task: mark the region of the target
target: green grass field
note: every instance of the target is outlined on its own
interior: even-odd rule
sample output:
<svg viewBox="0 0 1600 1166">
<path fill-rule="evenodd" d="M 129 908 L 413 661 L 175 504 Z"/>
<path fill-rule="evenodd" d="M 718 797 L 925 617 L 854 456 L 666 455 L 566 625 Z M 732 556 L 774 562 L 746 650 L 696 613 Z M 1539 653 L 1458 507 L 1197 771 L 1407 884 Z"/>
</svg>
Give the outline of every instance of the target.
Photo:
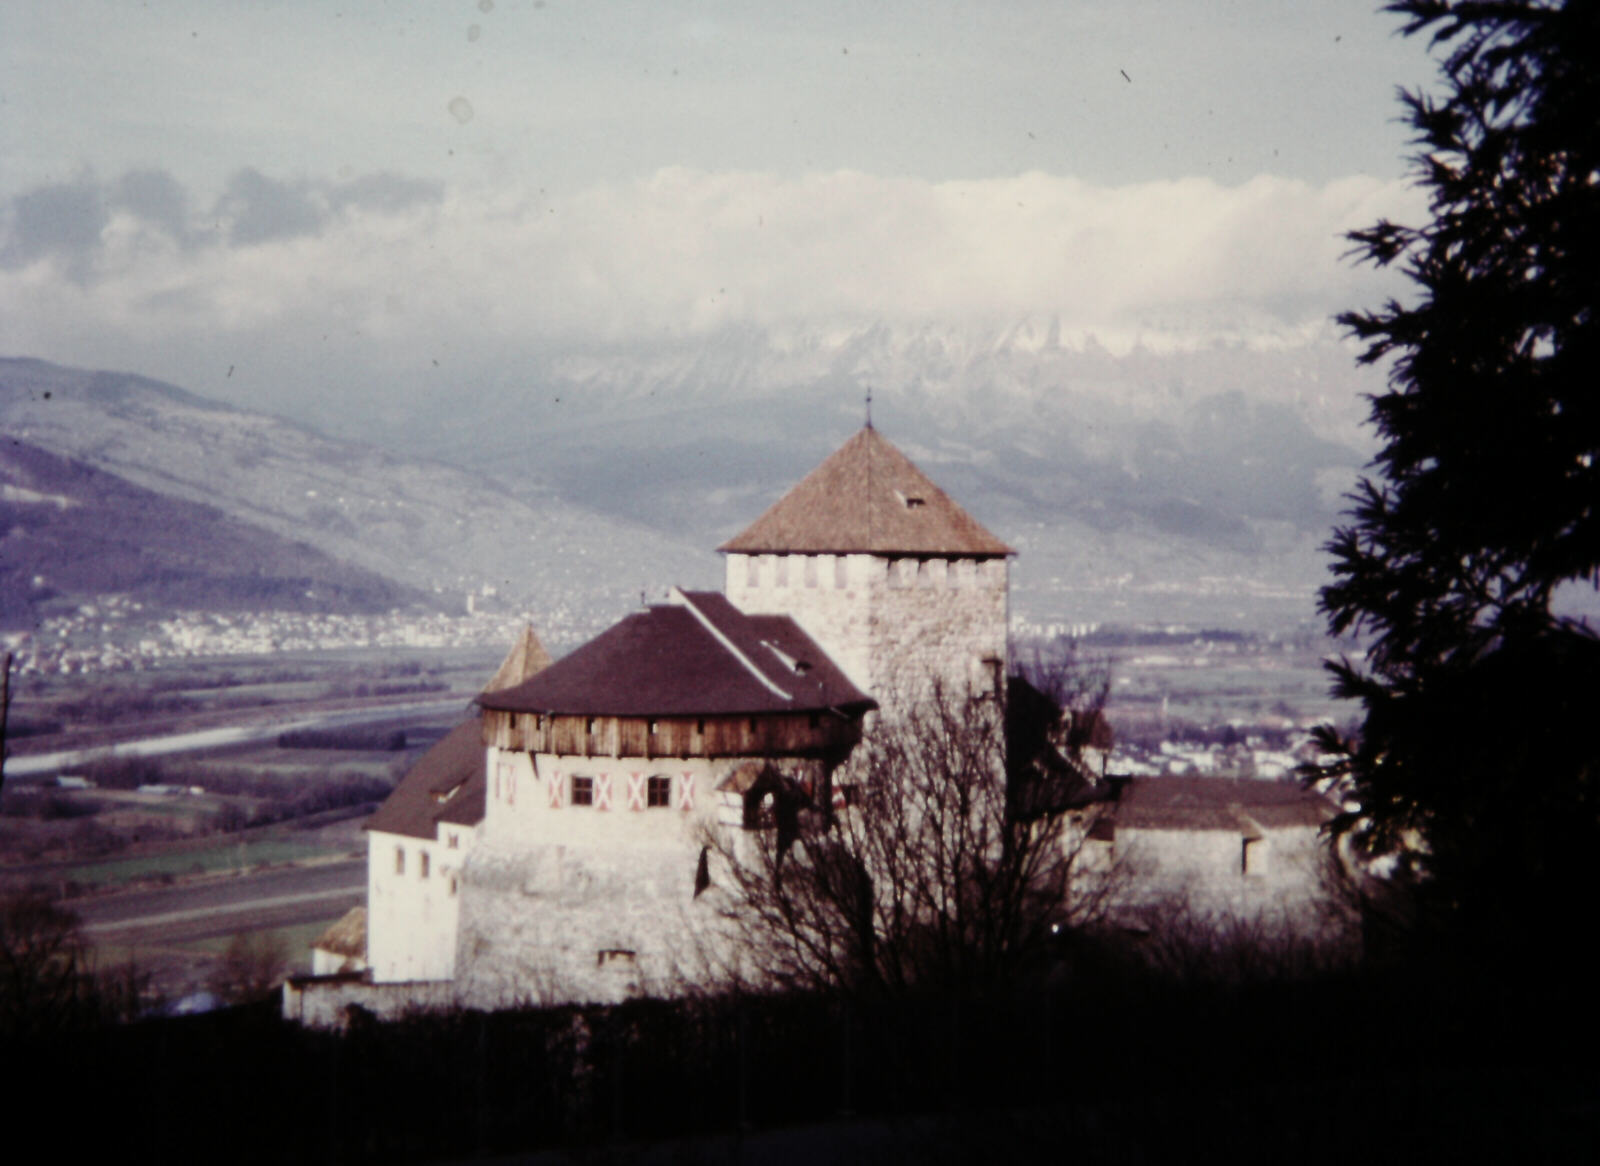
<svg viewBox="0 0 1600 1166">
<path fill-rule="evenodd" d="M 54 877 L 87 885 L 118 885 L 152 875 L 169 874 L 177 876 L 203 870 L 209 873 L 338 854 L 342 851 L 310 842 L 268 838 L 243 842 L 215 839 L 191 848 L 141 857 L 76 864 L 59 870 Z"/>
</svg>

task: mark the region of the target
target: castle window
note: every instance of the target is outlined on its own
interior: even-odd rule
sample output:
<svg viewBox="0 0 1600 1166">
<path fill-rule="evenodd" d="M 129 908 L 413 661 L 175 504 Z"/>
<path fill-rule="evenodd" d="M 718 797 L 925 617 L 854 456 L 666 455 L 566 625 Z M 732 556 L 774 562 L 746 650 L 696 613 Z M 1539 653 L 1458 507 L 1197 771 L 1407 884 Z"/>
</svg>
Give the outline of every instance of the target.
<svg viewBox="0 0 1600 1166">
<path fill-rule="evenodd" d="M 706 731 L 706 721 L 702 719 L 696 722 L 696 734 L 703 736 Z"/>
<path fill-rule="evenodd" d="M 458 885 L 455 875 L 450 875 L 447 880 L 448 894 L 453 897 L 457 894 Z"/>
<path fill-rule="evenodd" d="M 421 851 L 419 858 L 419 875 L 422 879 L 426 879 L 430 877 L 431 857 L 427 851 Z"/>
<path fill-rule="evenodd" d="M 653 808 L 659 807 L 670 808 L 671 800 L 671 787 L 672 781 L 669 776 L 651 776 L 647 782 L 647 806 Z"/>
<path fill-rule="evenodd" d="M 804 560 L 804 585 L 809 588 L 815 588 L 818 584 L 818 573 L 817 556 L 806 556 Z"/>
<path fill-rule="evenodd" d="M 841 555 L 834 558 L 834 589 L 844 589 L 847 585 L 847 559 Z"/>
<path fill-rule="evenodd" d="M 592 806 L 594 794 L 594 778 L 586 776 L 573 776 L 571 780 L 571 793 L 570 804 L 577 806 Z"/>
<path fill-rule="evenodd" d="M 405 852 L 403 847 L 397 846 L 395 852 L 395 873 L 402 876 L 405 872 Z"/>
<path fill-rule="evenodd" d="M 656 720 L 650 720 L 648 723 L 648 733 L 653 736 L 657 734 L 659 730 L 659 722 Z"/>
<path fill-rule="evenodd" d="M 452 831 L 447 838 L 447 847 L 450 849 L 457 849 L 459 846 L 459 835 Z"/>
</svg>

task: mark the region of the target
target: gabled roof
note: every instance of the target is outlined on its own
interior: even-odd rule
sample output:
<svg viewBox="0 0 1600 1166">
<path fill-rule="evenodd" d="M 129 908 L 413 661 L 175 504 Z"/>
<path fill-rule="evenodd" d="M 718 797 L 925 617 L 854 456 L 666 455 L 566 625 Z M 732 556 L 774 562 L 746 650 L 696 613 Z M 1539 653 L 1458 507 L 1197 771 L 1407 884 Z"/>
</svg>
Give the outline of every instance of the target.
<svg viewBox="0 0 1600 1166">
<path fill-rule="evenodd" d="M 484 820 L 486 797 L 486 755 L 480 719 L 475 717 L 457 726 L 422 755 L 365 825 L 365 829 L 429 839 L 436 839 L 439 823 L 472 826 Z M 550 657 L 528 624 L 486 687 L 491 690 L 523 682 L 549 666 Z"/>
<path fill-rule="evenodd" d="M 435 840 L 439 821 L 472 826 L 483 819 L 485 807 L 486 779 L 485 775 L 486 755 L 480 722 L 476 717 L 459 725 L 423 754 L 364 826 L 369 830 Z"/>
<path fill-rule="evenodd" d="M 478 704 L 487 709 L 561 715 L 634 716 L 707 716 L 870 708 L 876 706 L 787 615 L 745 615 L 716 592 L 675 592 L 675 603 L 649 608 L 628 617 L 529 680 L 510 689 L 481 694 Z"/>
<path fill-rule="evenodd" d="M 728 553 L 858 553 L 984 557 L 1006 556 L 1014 552 L 963 510 L 878 431 L 867 425 L 740 533 L 717 549 Z"/>
</svg>

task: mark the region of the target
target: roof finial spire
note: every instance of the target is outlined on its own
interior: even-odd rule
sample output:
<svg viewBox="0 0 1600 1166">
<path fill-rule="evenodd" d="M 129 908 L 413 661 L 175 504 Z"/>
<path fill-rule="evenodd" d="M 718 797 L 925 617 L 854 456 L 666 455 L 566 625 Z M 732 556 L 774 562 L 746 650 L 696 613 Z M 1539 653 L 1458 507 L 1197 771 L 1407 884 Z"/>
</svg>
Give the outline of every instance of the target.
<svg viewBox="0 0 1600 1166">
<path fill-rule="evenodd" d="M 865 396 L 865 403 L 866 415 L 865 426 L 868 430 L 873 428 L 871 411 L 872 397 L 872 390 L 868 385 Z"/>
</svg>

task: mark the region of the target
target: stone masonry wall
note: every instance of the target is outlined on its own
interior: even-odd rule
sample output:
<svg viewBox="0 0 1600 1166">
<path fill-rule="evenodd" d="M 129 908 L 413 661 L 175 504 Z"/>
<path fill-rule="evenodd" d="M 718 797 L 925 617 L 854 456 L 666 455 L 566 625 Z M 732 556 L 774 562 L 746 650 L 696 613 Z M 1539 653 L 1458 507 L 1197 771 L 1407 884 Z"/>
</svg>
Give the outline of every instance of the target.
<svg viewBox="0 0 1600 1166">
<path fill-rule="evenodd" d="M 733 605 L 748 614 L 784 614 L 792 616 L 860 689 L 871 694 L 872 674 L 870 662 L 873 583 L 882 579 L 885 560 L 871 555 L 727 555 L 724 594 Z"/>
<path fill-rule="evenodd" d="M 929 694 L 936 681 L 951 698 L 992 692 L 997 681 L 1003 685 L 1007 665 L 1008 567 L 1005 559 L 980 560 L 905 559 L 889 560 L 883 580 L 874 586 L 870 639 L 874 696 L 880 701 L 882 717 L 893 717 Z"/>
<path fill-rule="evenodd" d="M 608 1002 L 642 994 L 673 993 L 675 985 L 703 980 L 717 915 L 713 898 L 694 896 L 699 854 L 710 830 L 738 825 L 740 800 L 715 788 L 743 758 L 644 759 L 527 754 L 490 748 L 485 831 L 465 863 L 455 959 L 458 995 L 474 1008 L 561 1001 Z M 669 806 L 632 809 L 630 777 L 669 776 L 673 778 Z M 591 805 L 571 804 L 573 777 L 608 782 L 605 805 L 595 784 Z"/>
<path fill-rule="evenodd" d="M 726 593 L 732 604 L 749 613 L 789 614 L 840 665 L 857 685 L 881 702 L 885 716 L 925 692 L 935 677 L 953 694 L 990 687 L 994 679 L 988 659 L 1000 661 L 1002 676 L 1007 663 L 1008 603 L 1008 563 L 1003 559 L 888 558 L 872 555 L 729 555 L 726 564 Z"/>
</svg>

